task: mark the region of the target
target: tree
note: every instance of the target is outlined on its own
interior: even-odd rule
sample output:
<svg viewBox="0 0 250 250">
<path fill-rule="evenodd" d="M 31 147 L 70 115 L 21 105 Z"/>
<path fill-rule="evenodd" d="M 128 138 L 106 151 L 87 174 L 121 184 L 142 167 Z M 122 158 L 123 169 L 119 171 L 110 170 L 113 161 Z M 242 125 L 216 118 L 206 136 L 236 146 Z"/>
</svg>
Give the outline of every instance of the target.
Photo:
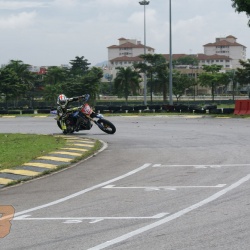
<svg viewBox="0 0 250 250">
<path fill-rule="evenodd" d="M 21 93 L 23 92 L 23 88 L 24 86 L 20 83 L 19 78 L 15 71 L 13 69 L 5 67 L 5 68 L 0 69 L 0 94 L 4 94 L 5 98 L 6 106 L 7 109 L 8 107 L 8 100 L 14 97 L 16 97 Z"/>
<path fill-rule="evenodd" d="M 250 84 L 250 59 L 249 59 L 246 61 L 241 60 L 239 61 L 242 67 L 243 68 L 237 68 L 236 73 L 235 73 L 238 80 L 240 84 L 244 85 L 245 84 Z"/>
<path fill-rule="evenodd" d="M 236 78 L 240 85 L 243 85 L 248 86 L 250 83 L 250 59 L 249 59 L 246 61 L 241 60 L 239 61 L 242 67 L 243 68 L 237 68 L 236 72 L 235 73 Z M 249 93 L 249 89 L 248 87 L 248 91 Z"/>
<path fill-rule="evenodd" d="M 232 84 L 232 99 L 235 100 L 235 91 L 238 80 L 237 79 L 236 72 L 233 68 L 233 70 L 227 71 L 226 73 L 228 77 L 229 82 L 233 83 Z"/>
<path fill-rule="evenodd" d="M 246 12 L 246 14 L 249 18 L 250 14 L 250 1 L 248 0 L 232 0 L 232 7 L 236 9 L 234 10 L 239 13 L 244 12 Z M 248 26 L 250 27 L 250 19 L 248 22 Z"/>
<path fill-rule="evenodd" d="M 145 54 L 147 55 L 140 55 L 139 57 L 145 60 L 142 62 L 134 64 L 134 66 L 135 68 L 140 70 L 141 73 L 146 73 L 148 76 L 150 80 L 150 88 L 151 104 L 152 102 L 152 97 L 153 89 L 155 82 L 155 77 L 157 73 L 161 68 L 166 67 L 166 59 L 160 54 L 153 54 L 155 55 L 149 54 Z"/>
<path fill-rule="evenodd" d="M 102 70 L 99 68 L 94 67 L 92 68 L 86 72 L 84 76 L 80 76 L 72 78 L 69 78 L 61 85 L 62 91 L 66 96 L 77 96 L 85 94 L 90 94 L 92 103 L 95 102 L 96 97 L 98 92 L 99 92 L 99 85 L 100 85 L 103 74 Z"/>
<path fill-rule="evenodd" d="M 126 105 L 127 103 L 128 97 L 131 92 L 134 95 L 136 95 L 139 88 L 140 77 L 139 73 L 131 69 L 131 67 L 124 68 L 122 67 L 117 67 L 118 71 L 115 79 L 114 80 L 114 84 L 115 92 L 117 93 L 118 97 L 124 97 L 126 101 Z"/>
<path fill-rule="evenodd" d="M 20 88 L 22 86 L 22 92 L 19 88 L 19 94 L 25 94 L 25 95 L 29 100 L 30 98 L 30 105 L 32 106 L 33 99 L 34 83 L 36 79 L 36 75 L 29 70 L 30 66 L 31 65 L 25 64 L 19 60 L 11 60 L 9 64 L 5 67 L 11 69 L 16 73 L 16 74 L 18 78 Z"/>
<path fill-rule="evenodd" d="M 90 64 L 87 59 L 84 59 L 84 56 L 80 57 L 76 56 L 75 59 L 70 61 L 71 66 L 72 65 L 70 69 L 70 74 L 74 75 L 75 76 L 83 76 L 88 71 L 89 67 L 88 67 Z"/>
<path fill-rule="evenodd" d="M 185 57 L 181 57 L 177 59 L 173 60 L 173 66 L 178 65 L 188 65 L 197 66 L 199 63 L 198 59 L 196 57 L 192 56 L 183 56 Z"/>
<path fill-rule="evenodd" d="M 214 65 L 203 65 L 203 69 L 206 71 L 202 73 L 198 76 L 201 86 L 211 87 L 212 100 L 214 101 L 215 90 L 217 86 L 222 85 L 227 85 L 229 81 L 228 78 L 228 76 L 224 73 L 219 73 L 219 71 L 222 67 L 221 65 L 217 65 L 213 64 Z"/>
<path fill-rule="evenodd" d="M 9 64 L 5 67 L 13 70 L 17 75 L 19 77 L 19 81 L 23 84 L 26 85 L 27 89 L 32 89 L 34 85 L 35 76 L 29 69 L 30 65 L 26 64 L 19 60 L 11 60 Z"/>
<path fill-rule="evenodd" d="M 65 81 L 65 80 L 67 77 L 67 70 L 64 68 L 59 67 L 55 66 L 50 66 L 52 67 L 49 67 L 46 74 L 44 78 L 44 82 L 48 84 L 55 85 L 61 82 Z"/>
<path fill-rule="evenodd" d="M 155 78 L 155 83 L 154 90 L 157 92 L 161 92 L 163 96 L 163 102 L 166 103 L 167 99 L 167 92 L 169 85 L 168 86 L 169 80 L 169 64 L 164 64 L 160 66 L 162 67 L 157 67 L 157 70 Z"/>
<path fill-rule="evenodd" d="M 45 84 L 44 92 L 43 96 L 45 100 L 53 103 L 53 105 L 56 104 L 57 98 L 62 92 L 62 88 L 61 84 L 56 84 L 50 85 L 52 84 L 47 84 L 46 86 Z"/>
<path fill-rule="evenodd" d="M 173 93 L 176 97 L 178 103 L 179 98 L 184 94 L 187 89 L 194 85 L 194 83 L 195 79 L 193 78 L 188 77 L 188 76 L 177 71 L 175 71 L 173 75 Z"/>
</svg>

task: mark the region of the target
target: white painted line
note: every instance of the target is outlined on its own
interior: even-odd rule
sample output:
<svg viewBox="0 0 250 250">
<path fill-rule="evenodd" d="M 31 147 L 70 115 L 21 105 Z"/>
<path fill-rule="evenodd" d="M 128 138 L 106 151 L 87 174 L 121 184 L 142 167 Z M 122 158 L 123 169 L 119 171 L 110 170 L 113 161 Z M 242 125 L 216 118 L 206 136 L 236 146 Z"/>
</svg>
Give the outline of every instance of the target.
<svg viewBox="0 0 250 250">
<path fill-rule="evenodd" d="M 143 187 L 130 187 L 132 186 L 126 187 L 118 187 L 114 185 L 108 185 L 101 188 L 110 189 L 144 189 L 146 191 L 151 191 L 168 190 L 174 190 L 184 188 L 221 188 L 225 186 L 227 184 L 219 184 L 215 186 L 163 186 L 155 187 L 157 186 Z"/>
<path fill-rule="evenodd" d="M 100 250 L 116 244 L 135 236 L 143 233 L 171 221 L 180 217 L 190 212 L 211 202 L 219 198 L 224 195 L 228 192 L 236 188 L 246 182 L 250 180 L 250 174 L 249 174 L 231 185 L 222 190 L 203 200 L 182 210 L 179 211 L 156 222 L 152 223 L 123 235 L 108 241 L 100 244 L 89 249 L 87 250 Z"/>
<path fill-rule="evenodd" d="M 230 167 L 249 167 L 250 165 L 250 164 L 231 164 L 215 165 L 206 164 L 204 165 L 166 165 L 158 164 L 154 164 L 152 167 L 156 168 L 161 167 L 165 168 L 166 167 L 186 167 L 203 168 L 213 168 Z"/>
<path fill-rule="evenodd" d="M 94 223 L 105 220 L 134 220 L 153 219 L 158 219 L 163 217 L 169 214 L 170 213 L 160 213 L 153 216 L 139 217 L 50 217 L 40 218 L 36 218 L 28 217 L 31 215 L 25 215 L 14 218 L 14 220 L 23 221 L 39 221 L 50 220 L 48 221 L 56 220 L 60 220 L 67 221 L 63 223 L 70 223 L 71 220 L 74 223 L 76 220 L 78 223 L 83 221 L 84 220 L 91 220 L 93 221 L 89 223 Z"/>
<path fill-rule="evenodd" d="M 130 176 L 147 168 L 152 164 L 150 163 L 146 163 L 140 167 L 125 174 L 112 179 L 102 183 L 96 185 L 86 189 L 80 191 L 65 197 L 51 202 L 46 204 L 42 205 L 29 209 L 19 212 L 15 213 L 15 218 L 21 215 L 22 215 L 35 211 L 52 206 L 66 201 L 74 198 L 78 196 L 82 195 L 86 193 L 94 190 L 100 188 L 109 184 L 125 178 Z"/>
</svg>

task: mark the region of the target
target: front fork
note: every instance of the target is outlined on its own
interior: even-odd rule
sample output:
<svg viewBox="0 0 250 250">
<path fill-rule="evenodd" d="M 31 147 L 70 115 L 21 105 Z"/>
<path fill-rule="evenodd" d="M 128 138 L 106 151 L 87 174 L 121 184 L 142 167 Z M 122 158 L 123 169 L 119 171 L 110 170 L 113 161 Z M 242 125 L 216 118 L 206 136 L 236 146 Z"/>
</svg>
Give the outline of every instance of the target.
<svg viewBox="0 0 250 250">
<path fill-rule="evenodd" d="M 66 128 L 65 120 L 61 119 L 60 118 L 58 114 L 57 117 L 54 119 L 60 122 L 62 131 L 67 129 Z"/>
<path fill-rule="evenodd" d="M 64 120 L 61 120 L 61 124 L 62 130 L 66 130 L 66 125 Z"/>
</svg>

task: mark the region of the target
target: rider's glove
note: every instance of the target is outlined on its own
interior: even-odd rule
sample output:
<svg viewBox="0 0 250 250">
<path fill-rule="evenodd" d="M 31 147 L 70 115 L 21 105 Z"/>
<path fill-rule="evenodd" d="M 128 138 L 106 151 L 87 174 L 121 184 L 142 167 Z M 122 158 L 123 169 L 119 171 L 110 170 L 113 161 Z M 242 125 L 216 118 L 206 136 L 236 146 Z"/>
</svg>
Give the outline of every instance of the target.
<svg viewBox="0 0 250 250">
<path fill-rule="evenodd" d="M 83 98 L 86 100 L 84 101 L 88 101 L 88 100 L 90 96 L 89 94 L 85 94 L 84 96 L 83 94 Z"/>
</svg>

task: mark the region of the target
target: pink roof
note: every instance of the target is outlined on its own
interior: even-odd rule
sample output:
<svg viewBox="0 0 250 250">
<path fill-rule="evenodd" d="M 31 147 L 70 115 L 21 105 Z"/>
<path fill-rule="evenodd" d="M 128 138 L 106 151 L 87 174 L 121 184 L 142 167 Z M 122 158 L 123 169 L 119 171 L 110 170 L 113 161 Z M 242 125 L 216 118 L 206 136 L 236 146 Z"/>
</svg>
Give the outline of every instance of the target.
<svg viewBox="0 0 250 250">
<path fill-rule="evenodd" d="M 112 45 L 106 48 L 144 48 L 144 45 L 140 43 L 141 44 L 136 44 L 129 42 L 119 45 Z M 146 46 L 147 49 L 153 49 L 152 47 Z"/>
<path fill-rule="evenodd" d="M 228 41 L 224 40 L 219 40 L 221 41 L 218 41 L 214 43 L 209 43 L 202 46 L 207 47 L 209 47 L 214 46 L 212 47 L 217 46 L 241 46 L 245 47 L 245 46 L 240 44 L 236 42 L 232 43 Z"/>
</svg>

